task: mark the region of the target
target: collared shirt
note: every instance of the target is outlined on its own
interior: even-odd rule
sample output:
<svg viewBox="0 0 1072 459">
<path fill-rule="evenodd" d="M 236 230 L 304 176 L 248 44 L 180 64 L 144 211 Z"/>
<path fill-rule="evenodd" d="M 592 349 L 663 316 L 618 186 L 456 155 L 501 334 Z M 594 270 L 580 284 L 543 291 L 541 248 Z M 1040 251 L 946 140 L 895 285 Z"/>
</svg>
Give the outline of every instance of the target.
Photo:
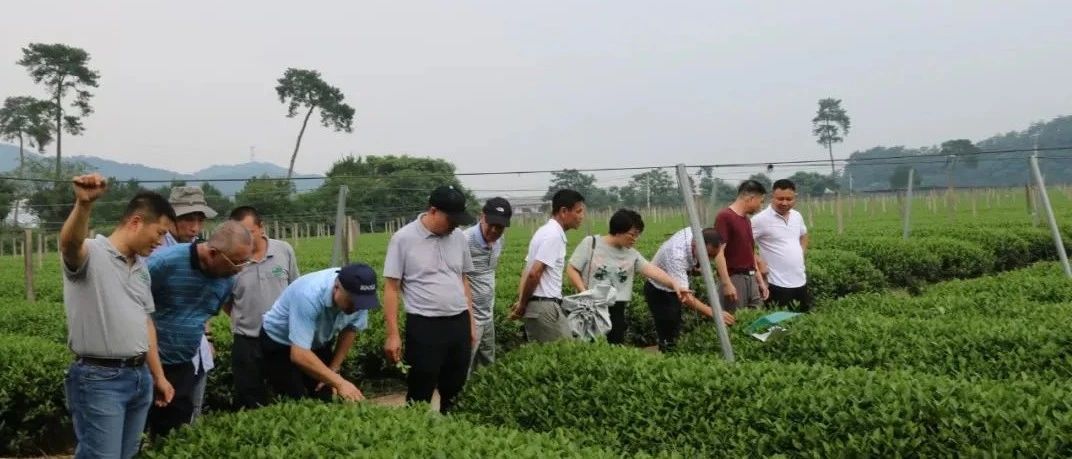
<svg viewBox="0 0 1072 459">
<path fill-rule="evenodd" d="M 202 369 L 206 372 L 214 369 L 214 361 L 211 346 L 207 338 L 203 336 L 197 351 L 191 360 L 194 366 L 195 374 L 200 373 Z M 168 247 L 181 243 L 169 232 L 165 234 L 163 243 L 153 251 L 154 254 Z M 193 241 L 197 241 L 199 237 L 195 236 Z"/>
<path fill-rule="evenodd" d="M 484 323 L 492 320 L 493 316 L 495 296 L 495 280 L 496 270 L 503 246 L 503 239 L 501 238 L 490 245 L 486 241 L 482 232 L 480 224 L 476 224 L 464 231 L 468 240 L 470 254 L 473 265 L 473 271 L 468 274 L 474 306 L 474 318 L 479 322 Z"/>
<path fill-rule="evenodd" d="M 235 284 L 233 292 L 233 306 L 231 312 L 232 333 L 249 337 L 259 337 L 263 316 L 272 306 L 287 286 L 300 276 L 293 248 L 285 241 L 266 238 L 267 247 L 264 259 L 248 266 L 235 276 Z"/>
<path fill-rule="evenodd" d="M 147 320 L 155 307 L 150 288 L 151 277 L 143 259 L 136 257 L 133 264 L 128 264 L 127 258 L 118 251 L 105 236 L 99 235 L 95 238 L 85 240 L 86 258 L 83 264 L 73 269 L 63 262 L 63 283 L 69 347 L 76 355 L 101 358 L 127 358 L 146 353 L 149 348 Z"/>
<path fill-rule="evenodd" d="M 725 245 L 723 253 L 727 267 L 730 273 L 755 270 L 754 242 L 751 224 L 748 217 L 738 214 L 728 207 L 719 212 L 716 217 L 715 227 Z"/>
<path fill-rule="evenodd" d="M 769 207 L 752 218 L 751 222 L 753 234 L 761 256 L 766 261 L 769 271 L 768 283 L 776 286 L 788 288 L 797 288 L 806 285 L 804 254 L 800 241 L 803 236 L 807 234 L 807 228 L 801 213 L 791 209 L 787 217 L 779 214 L 771 207 Z"/>
<path fill-rule="evenodd" d="M 334 285 L 338 276 L 338 268 L 330 268 L 308 274 L 297 279 L 286 288 L 263 318 L 263 329 L 272 340 L 285 345 L 296 345 L 304 349 L 318 349 L 328 344 L 344 329 L 363 330 L 367 328 L 368 310 L 358 310 L 351 314 L 346 314 L 334 305 L 333 296 Z"/>
<path fill-rule="evenodd" d="M 234 283 L 234 277 L 217 278 L 209 276 L 201 270 L 197 254 L 197 242 L 174 245 L 154 253 L 148 260 L 149 271 L 153 279 L 152 292 L 156 307 L 153 317 L 156 326 L 158 346 L 161 362 L 165 364 L 177 364 L 191 361 L 198 352 L 204 333 L 205 322 L 218 313 L 221 306 L 229 299 Z"/>
<path fill-rule="evenodd" d="M 652 260 L 653 264 L 667 273 L 671 279 L 683 286 L 689 285 L 688 274 L 698 266 L 698 260 L 694 254 L 693 248 L 695 244 L 691 228 L 685 228 L 676 232 L 660 246 Z M 653 280 L 648 280 L 654 287 L 667 292 L 673 291 L 671 286 L 665 286 Z"/>
<path fill-rule="evenodd" d="M 406 312 L 423 316 L 434 317 L 454 316 L 468 310 L 468 301 L 464 291 L 463 275 L 472 272 L 474 268 L 467 238 L 459 228 L 449 234 L 441 236 L 432 233 L 421 222 L 423 212 L 417 219 L 404 226 L 390 238 L 384 265 L 384 277 L 400 280 Z"/>
<path fill-rule="evenodd" d="M 530 242 L 526 259 L 525 274 L 529 270 L 535 261 L 541 262 L 545 267 L 539 282 L 532 295 L 550 298 L 562 298 L 562 279 L 567 248 L 567 240 L 564 229 L 555 219 L 549 219 L 549 221 L 539 228 L 534 234 Z"/>
</svg>

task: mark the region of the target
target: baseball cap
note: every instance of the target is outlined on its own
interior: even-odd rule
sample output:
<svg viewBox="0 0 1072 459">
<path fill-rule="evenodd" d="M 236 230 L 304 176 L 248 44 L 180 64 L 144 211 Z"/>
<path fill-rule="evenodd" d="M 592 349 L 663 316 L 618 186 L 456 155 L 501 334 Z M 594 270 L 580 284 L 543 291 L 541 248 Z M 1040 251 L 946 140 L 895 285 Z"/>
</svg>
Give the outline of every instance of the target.
<svg viewBox="0 0 1072 459">
<path fill-rule="evenodd" d="M 210 219 L 217 216 L 217 212 L 207 206 L 203 190 L 199 187 L 191 186 L 172 187 L 169 202 L 175 211 L 177 217 L 197 212 L 203 213 L 205 217 Z"/>
<path fill-rule="evenodd" d="M 462 192 L 452 185 L 447 185 L 436 188 L 429 197 L 429 205 L 447 214 L 449 220 L 456 225 L 470 225 L 476 222 L 476 218 L 466 212 L 466 197 Z"/>
<path fill-rule="evenodd" d="M 499 197 L 495 197 L 488 200 L 482 209 L 484 217 L 488 224 L 504 226 L 509 228 L 512 215 L 512 209 L 510 204 L 506 199 Z"/>
<path fill-rule="evenodd" d="M 380 303 L 376 294 L 377 290 L 377 277 L 375 271 L 368 265 L 359 263 L 355 263 L 343 267 L 337 271 L 339 284 L 350 294 L 354 305 L 357 310 L 368 310 L 375 309 L 380 307 Z"/>
</svg>

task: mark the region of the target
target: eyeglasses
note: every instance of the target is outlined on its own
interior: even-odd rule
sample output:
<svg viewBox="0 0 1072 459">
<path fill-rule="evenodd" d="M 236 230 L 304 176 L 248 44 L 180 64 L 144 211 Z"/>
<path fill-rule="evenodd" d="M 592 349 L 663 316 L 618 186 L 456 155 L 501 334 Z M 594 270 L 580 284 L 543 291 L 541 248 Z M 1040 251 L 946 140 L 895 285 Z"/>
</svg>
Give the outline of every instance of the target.
<svg viewBox="0 0 1072 459">
<path fill-rule="evenodd" d="M 211 248 L 219 254 L 234 268 L 240 269 L 251 265 L 255 263 L 254 260 L 247 260 L 243 262 L 239 263 L 233 262 L 230 258 L 226 256 L 223 251 L 222 251 L 217 248 L 213 247 Z"/>
</svg>

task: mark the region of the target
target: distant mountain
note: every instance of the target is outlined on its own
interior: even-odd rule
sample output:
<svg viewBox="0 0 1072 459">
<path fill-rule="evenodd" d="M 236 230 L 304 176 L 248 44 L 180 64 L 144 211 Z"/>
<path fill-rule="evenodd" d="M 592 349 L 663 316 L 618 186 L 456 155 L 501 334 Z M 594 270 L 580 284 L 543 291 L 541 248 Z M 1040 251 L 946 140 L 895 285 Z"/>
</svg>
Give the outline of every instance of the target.
<svg viewBox="0 0 1072 459">
<path fill-rule="evenodd" d="M 190 174 L 184 174 L 168 170 L 137 164 L 122 163 L 93 156 L 74 156 L 69 159 L 82 162 L 103 175 L 124 181 L 130 179 L 159 181 L 158 180 L 177 180 L 188 181 L 192 186 L 201 184 L 190 179 L 210 180 L 227 179 L 243 179 L 266 174 L 271 177 L 285 177 L 287 169 L 275 164 L 266 162 L 250 162 L 232 165 L 214 165 Z M 17 167 L 19 161 L 18 146 L 0 143 L 0 171 L 8 171 Z M 231 196 L 240 190 L 245 182 L 241 180 L 211 182 L 226 195 Z M 299 192 L 313 189 L 321 185 L 322 179 L 295 180 L 296 187 Z M 316 177 L 316 175 L 296 174 L 295 177 Z M 27 151 L 26 155 L 41 156 L 35 153 Z M 150 184 L 150 188 L 158 186 L 158 184 Z"/>
</svg>

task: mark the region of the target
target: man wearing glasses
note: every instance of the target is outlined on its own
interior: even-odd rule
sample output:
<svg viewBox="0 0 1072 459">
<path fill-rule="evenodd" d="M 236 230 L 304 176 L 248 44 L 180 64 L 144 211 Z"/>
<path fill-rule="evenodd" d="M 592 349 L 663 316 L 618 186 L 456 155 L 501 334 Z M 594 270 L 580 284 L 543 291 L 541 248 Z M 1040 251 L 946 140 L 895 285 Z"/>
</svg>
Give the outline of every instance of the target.
<svg viewBox="0 0 1072 459">
<path fill-rule="evenodd" d="M 203 338 L 206 323 L 229 301 L 234 284 L 234 276 L 252 262 L 253 244 L 251 234 L 239 222 L 227 221 L 217 227 L 208 240 L 177 244 L 155 252 L 147 261 L 152 282 L 151 290 L 156 307 L 152 317 L 157 330 L 158 348 L 164 374 L 174 389 L 175 394 L 171 403 L 154 405 L 149 414 L 149 431 L 155 436 L 164 436 L 174 429 L 192 420 L 197 379 L 193 360 L 198 351 Z"/>
<path fill-rule="evenodd" d="M 180 186 L 171 188 L 169 202 L 176 211 L 176 221 L 154 253 L 168 247 L 182 243 L 190 243 L 199 238 L 206 220 L 217 216 L 217 212 L 207 205 L 203 190 L 199 187 L 193 186 Z M 194 406 L 191 422 L 200 415 L 207 381 L 207 373 L 214 368 L 214 350 L 210 341 L 210 329 L 206 327 L 205 334 L 202 338 L 199 348 L 192 360 L 196 379 L 194 388 L 193 401 Z"/>
</svg>

